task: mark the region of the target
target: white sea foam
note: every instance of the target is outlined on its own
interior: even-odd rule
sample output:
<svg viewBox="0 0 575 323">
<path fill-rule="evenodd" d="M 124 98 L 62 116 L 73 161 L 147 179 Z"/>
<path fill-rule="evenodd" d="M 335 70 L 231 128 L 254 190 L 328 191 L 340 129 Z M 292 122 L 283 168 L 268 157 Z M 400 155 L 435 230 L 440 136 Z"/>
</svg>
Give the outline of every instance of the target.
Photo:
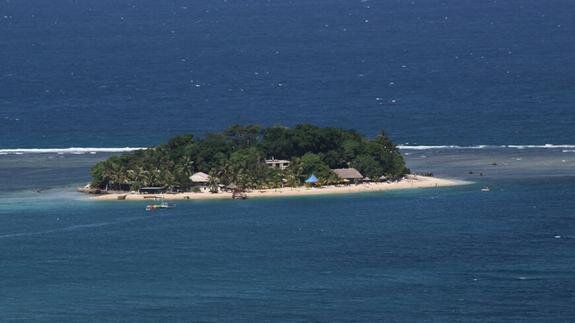
<svg viewBox="0 0 575 323">
<path fill-rule="evenodd" d="M 481 149 L 489 147 L 489 146 L 482 145 L 474 146 L 469 146 L 447 145 L 435 145 L 437 146 L 419 145 L 414 146 L 412 145 L 398 145 L 399 150 L 400 149 L 409 150 L 422 150 L 443 149 Z M 492 146 L 495 147 L 497 146 Z"/>
<path fill-rule="evenodd" d="M 24 148 L 10 149 L 0 149 L 0 155 L 12 155 L 35 154 L 75 154 L 77 155 L 89 153 L 89 154 L 102 153 L 114 153 L 129 152 L 131 151 L 147 149 L 142 147 L 133 147 L 111 148 L 80 147 L 74 147 L 70 148 L 30 148 L 22 149 Z"/>
<path fill-rule="evenodd" d="M 86 154 L 109 153 L 117 153 L 148 149 L 149 148 L 144 147 L 72 147 L 70 148 L 27 148 L 5 149 L 0 149 L 0 155 L 12 155 L 35 154 L 56 154 L 60 155 L 67 154 L 72 154 L 79 155 Z M 449 145 L 409 145 L 398 145 L 397 147 L 402 150 L 444 150 L 448 149 L 457 150 L 482 149 L 531 149 L 562 149 L 563 152 L 575 152 L 575 145 L 569 145 L 565 144 L 559 145 L 550 144 L 540 145 L 477 145 L 471 146 Z"/>
<path fill-rule="evenodd" d="M 546 144 L 544 145 L 480 145 L 470 146 L 448 145 L 438 145 L 434 146 L 428 145 L 398 145 L 397 148 L 404 150 L 429 150 L 452 149 L 456 150 L 465 149 L 506 149 L 504 148 L 513 149 L 520 149 L 518 150 L 527 149 L 564 149 L 563 152 L 570 152 L 571 150 L 566 149 L 575 149 L 575 145 L 562 145 Z"/>
<path fill-rule="evenodd" d="M 532 148 L 539 149 L 564 149 L 575 148 L 575 145 L 560 145 L 546 144 L 544 145 L 510 145 L 506 146 L 509 148 L 524 149 Z"/>
</svg>

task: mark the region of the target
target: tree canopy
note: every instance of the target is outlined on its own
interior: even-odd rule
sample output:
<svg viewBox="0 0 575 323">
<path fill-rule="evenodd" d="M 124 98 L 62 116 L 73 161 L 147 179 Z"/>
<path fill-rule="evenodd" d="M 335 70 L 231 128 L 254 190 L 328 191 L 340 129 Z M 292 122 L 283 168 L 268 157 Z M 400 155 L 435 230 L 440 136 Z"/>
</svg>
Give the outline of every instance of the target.
<svg viewBox="0 0 575 323">
<path fill-rule="evenodd" d="M 303 124 L 291 128 L 276 126 L 265 128 L 255 125 L 242 126 L 234 125 L 220 133 L 211 133 L 200 139 L 189 133 L 172 138 L 165 144 L 119 156 L 114 156 L 94 166 L 92 170 L 92 187 L 102 189 L 106 188 L 114 190 L 134 190 L 146 186 L 158 186 L 188 190 L 194 185 L 189 178 L 195 172 L 209 173 L 212 178 L 211 185 L 233 183 L 244 188 L 270 188 L 285 185 L 300 186 L 312 172 L 317 176 L 322 184 L 331 184 L 340 180 L 330 169 L 353 167 L 364 175 L 374 179 L 384 176 L 390 179 L 400 178 L 409 172 L 402 156 L 397 148 L 383 131 L 374 139 L 369 139 L 352 130 Z M 281 159 L 290 161 L 290 165 L 285 169 L 272 168 L 265 164 L 265 159 Z"/>
</svg>

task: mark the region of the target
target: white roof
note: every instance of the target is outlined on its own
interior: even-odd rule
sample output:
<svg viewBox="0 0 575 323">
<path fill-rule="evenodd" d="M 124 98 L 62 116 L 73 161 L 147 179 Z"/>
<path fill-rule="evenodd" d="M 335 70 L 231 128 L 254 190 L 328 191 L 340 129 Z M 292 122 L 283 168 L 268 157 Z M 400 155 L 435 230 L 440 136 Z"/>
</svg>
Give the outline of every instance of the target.
<svg viewBox="0 0 575 323">
<path fill-rule="evenodd" d="M 270 159 L 266 159 L 265 162 L 267 164 L 274 164 L 283 163 L 281 164 L 286 163 L 290 163 L 290 161 L 288 160 L 284 160 Z"/>
<path fill-rule="evenodd" d="M 198 173 L 194 173 L 191 177 L 190 175 L 190 179 L 192 182 L 205 183 L 209 182 L 210 178 L 211 177 L 207 174 L 202 172 L 196 172 Z"/>
</svg>

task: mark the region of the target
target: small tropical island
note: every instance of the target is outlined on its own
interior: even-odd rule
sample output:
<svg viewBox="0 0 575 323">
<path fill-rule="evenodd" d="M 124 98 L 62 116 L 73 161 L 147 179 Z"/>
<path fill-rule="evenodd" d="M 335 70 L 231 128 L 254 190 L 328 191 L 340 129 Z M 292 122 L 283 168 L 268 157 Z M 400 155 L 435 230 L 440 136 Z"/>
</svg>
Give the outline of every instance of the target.
<svg viewBox="0 0 575 323">
<path fill-rule="evenodd" d="M 398 189 L 460 185 L 466 182 L 411 174 L 399 150 L 383 131 L 371 140 L 353 130 L 302 124 L 291 128 L 281 126 L 263 127 L 255 125 L 234 125 L 219 133 L 210 133 L 200 137 L 188 134 L 178 136 L 161 145 L 110 158 L 95 165 L 92 169 L 92 181 L 83 191 L 96 194 L 98 199 L 113 200 L 130 200 L 157 197 L 168 199 L 242 198 L 262 196 L 288 196 L 344 193 Z"/>
</svg>

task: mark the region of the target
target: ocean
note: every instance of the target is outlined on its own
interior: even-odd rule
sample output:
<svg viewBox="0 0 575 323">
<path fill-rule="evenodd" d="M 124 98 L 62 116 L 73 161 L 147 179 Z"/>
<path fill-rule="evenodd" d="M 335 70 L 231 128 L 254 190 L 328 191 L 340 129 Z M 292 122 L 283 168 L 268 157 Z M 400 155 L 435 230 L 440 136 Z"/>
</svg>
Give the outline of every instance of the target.
<svg viewBox="0 0 575 323">
<path fill-rule="evenodd" d="M 575 68 L 571 62 L 575 48 L 575 4 L 568 1 L 537 2 L 533 0 L 487 1 L 260 0 L 194 1 L 27 1 L 0 1 L 0 291 L 0 321 L 176 321 L 459 322 L 567 322 L 575 320 L 575 228 L 573 224 L 575 205 Z M 90 166 L 112 155 L 158 144 L 177 134 L 219 131 L 234 123 L 270 125 L 306 123 L 351 128 L 372 137 L 383 128 L 400 147 L 411 170 L 475 182 L 468 186 L 333 196 L 232 201 L 180 201 L 175 209 L 151 215 L 144 210 L 145 202 L 93 202 L 74 190 L 90 181 Z"/>
<path fill-rule="evenodd" d="M 457 0 L 437 1 L 263 0 L 135 1 L 119 0 L 77 1 L 0 1 L 0 148 L 39 148 L 151 146 L 183 132 L 218 131 L 234 123 L 263 125 L 309 123 L 352 128 L 373 136 L 383 128 L 399 143 L 427 145 L 574 144 L 573 109 L 575 99 L 573 54 L 575 47 L 572 36 L 575 31 L 575 5 L 569 1 L 544 2 L 532 0 L 486 1 Z"/>
</svg>

